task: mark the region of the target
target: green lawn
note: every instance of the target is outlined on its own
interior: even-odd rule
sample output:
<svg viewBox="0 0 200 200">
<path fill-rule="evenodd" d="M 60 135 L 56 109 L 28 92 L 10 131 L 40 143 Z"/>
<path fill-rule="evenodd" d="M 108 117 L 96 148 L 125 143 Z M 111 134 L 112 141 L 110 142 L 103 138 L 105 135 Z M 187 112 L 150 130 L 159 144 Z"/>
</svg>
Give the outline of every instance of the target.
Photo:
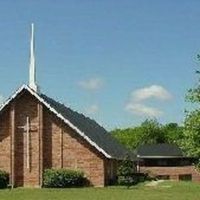
<svg viewBox="0 0 200 200">
<path fill-rule="evenodd" d="M 165 182 L 158 185 L 159 186 L 150 187 L 143 184 L 127 189 L 124 187 L 118 187 L 96 188 L 69 189 L 26 189 L 20 188 L 9 191 L 10 190 L 0 190 L 0 200 L 60 200 L 108 200 L 127 200 L 131 199 L 136 200 L 200 200 L 200 184 L 196 184 L 188 182 Z"/>
</svg>

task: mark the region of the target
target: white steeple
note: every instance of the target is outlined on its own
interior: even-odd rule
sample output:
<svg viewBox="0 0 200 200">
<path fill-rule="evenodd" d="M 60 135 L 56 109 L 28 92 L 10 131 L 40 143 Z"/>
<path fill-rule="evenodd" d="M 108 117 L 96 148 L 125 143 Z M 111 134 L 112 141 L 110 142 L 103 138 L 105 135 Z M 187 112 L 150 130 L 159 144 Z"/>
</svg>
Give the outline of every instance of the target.
<svg viewBox="0 0 200 200">
<path fill-rule="evenodd" d="M 38 92 L 38 87 L 36 83 L 36 72 L 35 57 L 35 48 L 34 33 L 34 25 L 32 22 L 31 27 L 31 34 L 30 49 L 30 58 L 29 73 L 29 87 L 35 91 L 36 92 Z"/>
</svg>

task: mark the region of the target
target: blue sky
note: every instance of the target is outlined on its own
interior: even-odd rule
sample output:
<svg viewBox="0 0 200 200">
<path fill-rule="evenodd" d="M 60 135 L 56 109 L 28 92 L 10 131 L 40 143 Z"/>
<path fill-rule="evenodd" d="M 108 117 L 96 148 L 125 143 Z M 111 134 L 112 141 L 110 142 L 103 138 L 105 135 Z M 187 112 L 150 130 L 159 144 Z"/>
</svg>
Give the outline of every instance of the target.
<svg viewBox="0 0 200 200">
<path fill-rule="evenodd" d="M 97 121 L 108 129 L 119 127 L 135 126 L 148 117 L 156 117 L 161 123 L 174 122 L 182 123 L 184 118 L 184 110 L 186 106 L 184 99 L 187 89 L 195 84 L 194 70 L 198 67 L 196 56 L 200 51 L 200 0 L 170 0 L 166 1 L 158 0 L 79 0 L 72 1 L 64 0 L 57 1 L 37 0 L 14 1 L 0 1 L 0 100 L 7 97 L 23 83 L 27 83 L 28 77 L 29 53 L 30 23 L 35 22 L 36 39 L 37 79 L 42 91 L 50 96 L 59 100 L 74 109 L 84 113 Z"/>
</svg>

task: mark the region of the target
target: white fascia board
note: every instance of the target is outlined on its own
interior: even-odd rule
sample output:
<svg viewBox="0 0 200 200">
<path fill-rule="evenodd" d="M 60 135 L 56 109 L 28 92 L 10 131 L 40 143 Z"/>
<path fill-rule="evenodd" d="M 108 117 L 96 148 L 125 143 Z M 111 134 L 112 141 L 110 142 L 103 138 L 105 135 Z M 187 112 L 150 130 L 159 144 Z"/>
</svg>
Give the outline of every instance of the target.
<svg viewBox="0 0 200 200">
<path fill-rule="evenodd" d="M 165 159 L 170 158 L 185 158 L 182 156 L 143 156 L 137 155 L 138 158 L 148 158 L 146 159 L 150 158 L 148 159 L 153 158 L 151 159 L 155 158 L 157 159 L 162 158 L 164 159 L 167 158 Z"/>
<path fill-rule="evenodd" d="M 59 113 L 53 108 L 42 98 L 34 91 L 26 85 L 23 85 L 4 103 L 2 105 L 0 108 L 0 112 L 2 111 L 5 106 L 9 104 L 11 100 L 12 100 L 24 89 L 28 90 L 28 91 L 42 103 L 52 112 L 59 118 L 63 121 L 79 134 L 82 137 L 87 141 L 100 152 L 107 158 L 111 159 L 112 157 L 107 153 L 100 147 L 94 142 L 86 135 L 79 129 L 75 126 L 68 120 Z"/>
</svg>

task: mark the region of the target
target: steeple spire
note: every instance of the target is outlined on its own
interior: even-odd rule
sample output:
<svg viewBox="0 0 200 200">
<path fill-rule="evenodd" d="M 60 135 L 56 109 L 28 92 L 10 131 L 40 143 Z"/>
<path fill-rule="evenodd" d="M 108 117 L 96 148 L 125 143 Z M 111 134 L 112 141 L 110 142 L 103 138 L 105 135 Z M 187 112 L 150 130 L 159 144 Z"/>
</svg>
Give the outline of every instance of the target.
<svg viewBox="0 0 200 200">
<path fill-rule="evenodd" d="M 30 58 L 29 73 L 29 87 L 32 89 L 36 92 L 38 92 L 38 87 L 36 83 L 36 72 L 35 57 L 35 48 L 34 33 L 34 25 L 32 22 L 31 27 L 31 34 L 30 49 Z"/>
</svg>

